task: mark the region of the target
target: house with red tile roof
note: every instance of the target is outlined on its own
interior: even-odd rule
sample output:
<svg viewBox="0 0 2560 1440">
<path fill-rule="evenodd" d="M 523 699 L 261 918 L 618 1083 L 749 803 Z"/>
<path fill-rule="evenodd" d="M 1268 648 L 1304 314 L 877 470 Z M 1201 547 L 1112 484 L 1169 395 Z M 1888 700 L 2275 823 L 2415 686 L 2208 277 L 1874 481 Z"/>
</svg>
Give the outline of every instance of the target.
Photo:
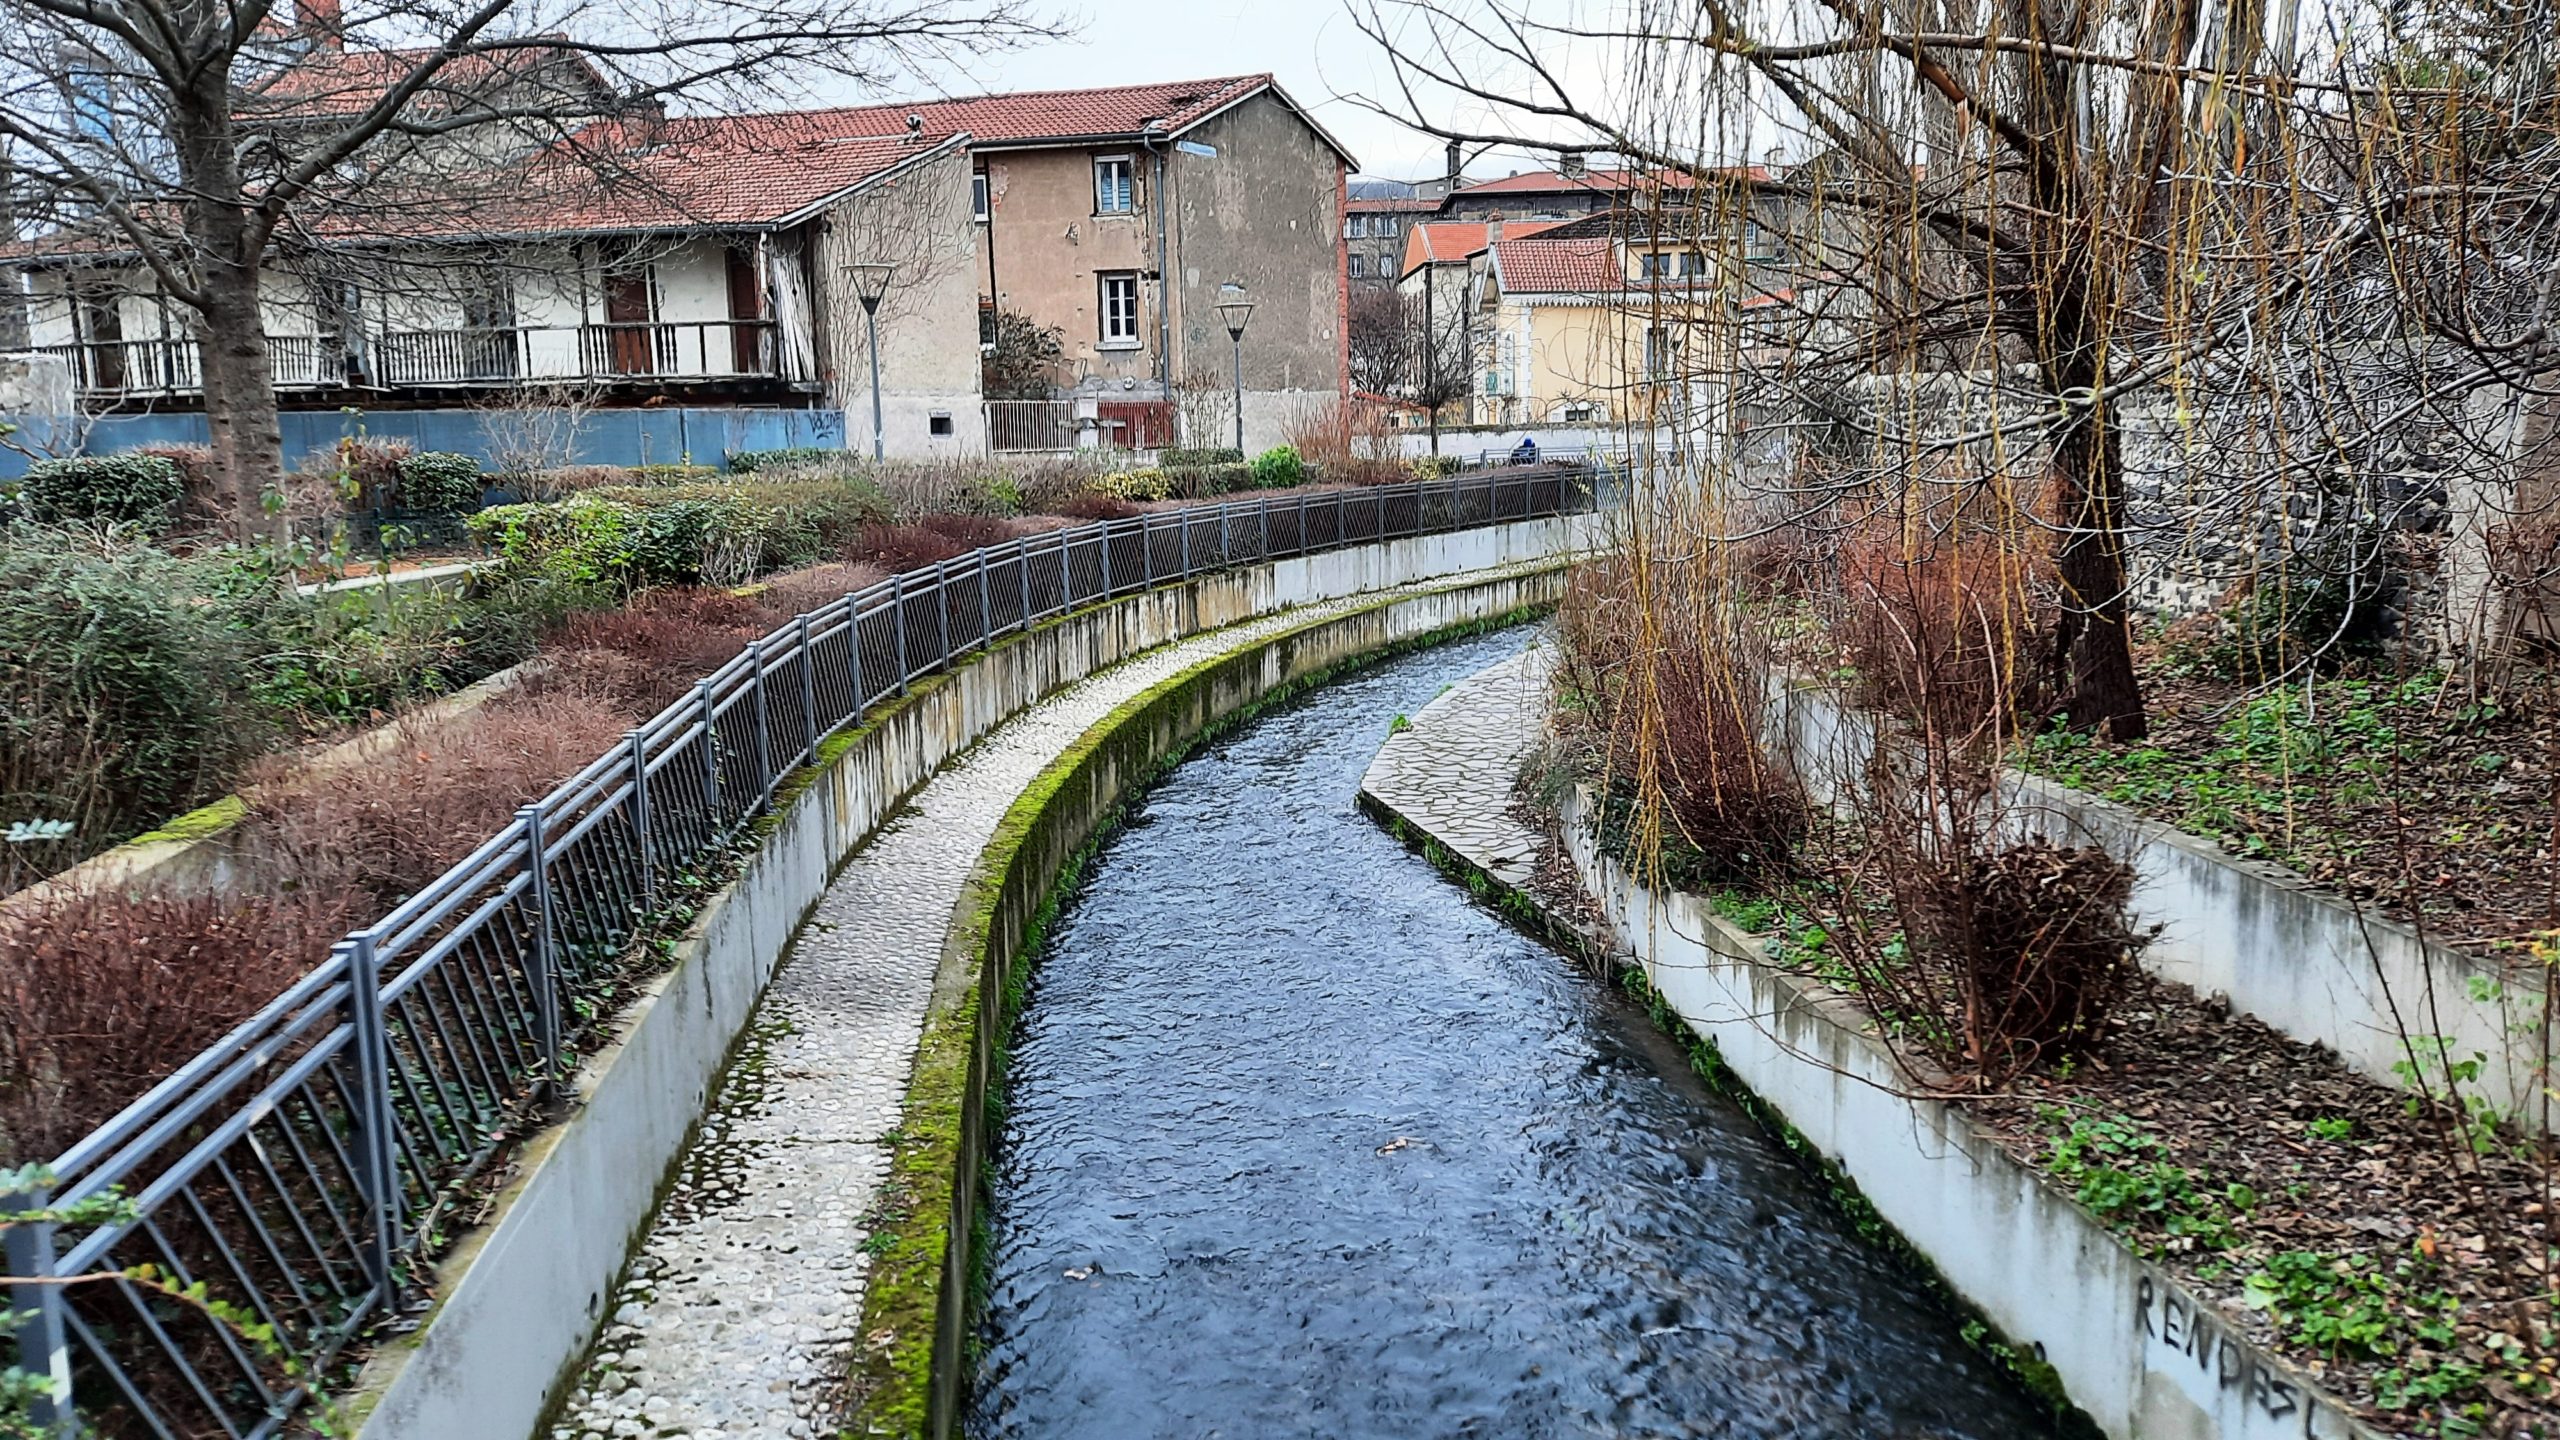
<svg viewBox="0 0 2560 1440">
<path fill-rule="evenodd" d="M 1192 82 L 984 96 L 764 114 L 669 116 L 638 108 L 489 162 L 461 203 L 429 177 L 380 183 L 362 211 L 331 213 L 303 229 L 272 269 L 267 321 L 279 390 L 299 407 L 483 405 L 529 389 L 573 385 L 609 403 L 819 407 L 846 410 L 854 443 L 869 440 L 875 318 L 884 448 L 908 454 L 964 454 L 994 443 L 1052 449 L 1083 440 L 1172 443 L 1175 388 L 1189 375 L 1214 373 L 1224 393 L 1235 347 L 1216 309 L 1220 299 L 1254 300 L 1242 345 L 1247 441 L 1275 437 L 1297 407 L 1345 393 L 1343 189 L 1351 158 L 1266 75 Z M 200 402 L 194 339 L 109 232 L 66 229 L 15 246 L 35 353 L 60 360 L 89 402 L 182 409 Z M 401 62 L 322 46 L 241 102 L 263 124 L 287 125 L 373 102 Z M 979 382 L 980 345 L 1006 310 L 1058 333 L 1065 356 L 1053 394 L 992 436 Z M 537 50 L 493 84 L 576 86 L 583 72 Z M 459 76 L 439 106 L 488 104 Z M 875 316 L 864 313 L 861 281 L 886 275 Z"/>
</svg>

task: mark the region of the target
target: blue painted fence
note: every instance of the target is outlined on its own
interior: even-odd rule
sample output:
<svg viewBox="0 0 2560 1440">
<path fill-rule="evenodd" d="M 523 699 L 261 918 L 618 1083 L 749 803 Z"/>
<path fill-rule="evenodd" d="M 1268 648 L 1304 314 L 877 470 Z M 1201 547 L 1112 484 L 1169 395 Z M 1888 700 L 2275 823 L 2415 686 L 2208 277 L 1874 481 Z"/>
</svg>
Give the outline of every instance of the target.
<svg viewBox="0 0 2560 1440">
<path fill-rule="evenodd" d="M 584 420 L 574 446 L 576 463 L 623 465 L 691 463 L 719 465 L 726 455 L 744 450 L 844 446 L 847 430 L 845 414 L 839 410 L 731 407 L 667 408 L 597 410 Z M 474 410 L 331 411 L 288 412 L 281 417 L 285 464 L 293 468 L 312 452 L 333 449 L 342 437 L 360 433 L 378 439 L 407 441 L 418 449 L 471 454 L 489 465 L 492 447 L 484 426 L 489 417 Z M 103 416 L 94 423 L 81 453 L 111 454 L 150 444 L 204 444 L 209 431 L 201 413 L 171 413 Z M 0 449 L 0 479 L 23 474 L 27 461 L 16 453 Z M 28 422 L 30 434 L 44 433 L 46 421 Z"/>
</svg>

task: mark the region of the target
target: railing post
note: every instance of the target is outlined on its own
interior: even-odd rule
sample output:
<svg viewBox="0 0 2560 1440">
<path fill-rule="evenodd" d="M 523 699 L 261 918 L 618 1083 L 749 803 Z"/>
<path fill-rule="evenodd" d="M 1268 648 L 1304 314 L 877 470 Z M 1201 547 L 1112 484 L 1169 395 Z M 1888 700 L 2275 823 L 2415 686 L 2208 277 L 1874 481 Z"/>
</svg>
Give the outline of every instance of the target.
<svg viewBox="0 0 2560 1440">
<path fill-rule="evenodd" d="M 940 659 L 937 663 L 947 670 L 954 660 L 950 625 L 948 583 L 950 578 L 946 562 L 937 565 L 934 588 L 937 599 L 937 606 Z"/>
<path fill-rule="evenodd" d="M 1193 574 L 1193 560 L 1191 534 L 1192 527 L 1187 510 L 1177 515 L 1180 531 L 1180 549 L 1182 578 L 1187 581 Z"/>
<path fill-rule="evenodd" d="M 1020 630 L 1026 634 L 1033 624 L 1031 586 L 1029 578 L 1029 560 L 1030 546 L 1027 541 L 1018 542 L 1017 566 L 1022 600 Z"/>
<path fill-rule="evenodd" d="M 364 1263 L 380 1300 L 387 1308 L 397 1300 L 394 1258 L 399 1248 L 401 1198 L 398 1185 L 387 1026 L 381 1000 L 377 937 L 369 930 L 356 932 L 336 947 L 345 963 L 354 1058 L 352 1136 L 357 1176 L 372 1224 L 364 1240 Z"/>
<path fill-rule="evenodd" d="M 1140 543 L 1142 566 L 1142 589 L 1152 589 L 1154 582 L 1154 575 L 1152 565 L 1152 541 L 1153 515 L 1149 514 L 1140 516 Z"/>
<path fill-rule="evenodd" d="M 762 638 L 749 641 L 747 647 L 752 666 L 751 701 L 754 709 L 759 781 L 759 809 L 769 806 L 775 777 L 771 757 L 766 680 L 766 666 Z"/>
<path fill-rule="evenodd" d="M 804 611 L 798 618 L 798 640 L 805 737 L 803 760 L 813 762 L 816 757 L 820 726 L 817 721 L 814 679 L 815 656 L 810 637 L 809 615 Z"/>
<path fill-rule="evenodd" d="M 1312 548 L 1309 542 L 1307 531 L 1307 524 L 1309 497 L 1303 487 L 1298 490 L 1297 519 L 1297 532 L 1298 552 L 1301 556 L 1310 553 Z"/>
<path fill-rule="evenodd" d="M 991 589 L 987 546 L 978 548 L 978 577 L 980 593 L 980 613 L 982 640 L 982 649 L 991 649 L 996 630 L 992 617 L 991 600 Z"/>
<path fill-rule="evenodd" d="M 1233 564 L 1229 530 L 1230 515 L 1233 502 L 1221 502 L 1218 508 L 1219 532 L 1219 554 L 1221 564 Z"/>
<path fill-rule="evenodd" d="M 555 948 L 553 903 L 549 885 L 546 822 L 543 808 L 538 804 L 521 807 L 516 813 L 527 828 L 529 891 L 534 905 L 534 934 L 528 962 L 528 983 L 534 994 L 537 1043 L 546 1071 L 545 1083 L 561 1057 L 561 1035 L 557 953 Z"/>
<path fill-rule="evenodd" d="M 696 683 L 694 689 L 699 711 L 699 723 L 701 727 L 708 828 L 708 834 L 716 835 L 721 827 L 721 781 L 716 710 L 707 679 Z"/>
<path fill-rule="evenodd" d="M 631 816 L 632 830 L 641 868 L 643 912 L 654 911 L 656 898 L 655 867 L 652 839 L 652 818 L 650 812 L 647 756 L 643 733 L 639 728 L 626 732 L 625 740 L 629 753 L 630 780 L 633 796 Z"/>
<path fill-rule="evenodd" d="M 67 1437 L 73 1433 L 75 1417 L 63 1288 L 52 1282 L 8 1285 L 5 1310 L 0 1310 L 0 1331 L 15 1330 L 16 1367 L 42 1383 L 43 1392 L 31 1397 L 28 1418 L 49 1432 Z M 6 1223 L 9 1215 L 44 1211 L 50 1197 L 42 1189 L 0 1196 L 0 1250 L 5 1252 L 5 1275 L 14 1280 L 49 1282 L 55 1274 L 54 1226 L 48 1222 Z"/>
<path fill-rule="evenodd" d="M 908 687 L 911 669 L 907 636 L 907 613 L 904 577 L 893 577 L 891 582 L 893 603 L 892 614 L 898 672 L 897 689 L 903 695 Z"/>
<path fill-rule="evenodd" d="M 1111 521 L 1105 520 L 1099 523 L 1101 593 L 1099 598 L 1108 600 L 1113 592 L 1111 569 Z"/>
</svg>

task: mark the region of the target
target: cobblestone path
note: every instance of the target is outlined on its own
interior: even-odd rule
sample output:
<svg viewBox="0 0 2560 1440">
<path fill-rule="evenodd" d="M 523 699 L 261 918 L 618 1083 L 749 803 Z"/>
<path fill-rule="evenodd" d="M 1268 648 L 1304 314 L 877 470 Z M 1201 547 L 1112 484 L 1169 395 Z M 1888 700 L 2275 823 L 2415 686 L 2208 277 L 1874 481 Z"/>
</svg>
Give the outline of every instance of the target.
<svg viewBox="0 0 2560 1440">
<path fill-rule="evenodd" d="M 1124 701 L 1186 668 L 1274 633 L 1399 592 L 1385 591 L 1291 610 L 1162 647 L 1075 683 L 1000 726 L 935 778 L 844 868 L 795 942 L 618 1296 L 590 1364 L 552 1433 L 556 1440 L 620 1437 L 757 1440 L 834 1435 L 838 1417 L 836 1386 L 848 1368 L 868 1265 L 864 1219 L 889 1164 L 883 1135 L 896 1124 L 937 961 L 963 880 L 1013 800 L 1067 745 Z M 1408 588 L 1441 588 L 1508 572 L 1483 571 Z"/>
<path fill-rule="evenodd" d="M 1542 844 L 1540 834 L 1511 814 L 1510 800 L 1519 768 L 1540 741 L 1545 693 L 1553 662 L 1552 640 L 1543 637 L 1519 655 L 1457 683 L 1410 718 L 1409 727 L 1391 735 L 1363 777 L 1362 790 L 1500 880 L 1517 885 L 1531 879 Z"/>
</svg>

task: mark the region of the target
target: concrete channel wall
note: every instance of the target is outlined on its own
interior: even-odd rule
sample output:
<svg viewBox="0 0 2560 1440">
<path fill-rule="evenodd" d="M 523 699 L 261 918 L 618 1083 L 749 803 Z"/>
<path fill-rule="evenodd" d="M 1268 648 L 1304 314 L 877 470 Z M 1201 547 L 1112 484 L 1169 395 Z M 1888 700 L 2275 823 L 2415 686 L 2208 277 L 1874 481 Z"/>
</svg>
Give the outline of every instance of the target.
<svg viewBox="0 0 2560 1440">
<path fill-rule="evenodd" d="M 2397 1086 L 2412 1038 L 2433 1062 L 2431 1037 L 2441 1037 L 2452 1060 L 2485 1056 L 2480 1079 L 2467 1089 L 2531 1130 L 2549 1131 L 2553 1120 L 2543 1072 L 2542 995 L 2528 973 L 2427 940 L 2409 927 L 2325 893 L 2286 867 L 2232 855 L 2213 843 L 2084 792 L 2013 770 L 2005 779 L 2006 826 L 2014 833 L 2104 849 L 2139 872 L 2132 906 L 2141 920 L 2163 927 L 2143 958 L 2150 972 L 2204 994 L 2221 994 L 2236 1008 L 2299 1041 L 2326 1046 L 2361 1076 Z M 1817 798 L 1828 802 L 1860 782 L 1875 744 L 1876 718 L 1848 709 L 1832 691 L 1800 684 L 1787 688 L 1773 718 L 1784 753 Z"/>
<path fill-rule="evenodd" d="M 936 769 L 1006 719 L 1063 685 L 1155 646 L 1293 606 L 1488 568 L 1561 557 L 1585 543 L 1590 521 L 1580 518 L 1529 522 L 1398 541 L 1275 562 L 1110 602 L 1009 639 L 951 674 L 933 678 L 862 726 L 827 743 L 820 759 L 781 793 L 760 845 L 679 942 L 671 966 L 648 983 L 616 1025 L 614 1041 L 587 1060 L 569 1085 L 566 1117 L 526 1142 L 490 1214 L 440 1265 L 434 1304 L 415 1331 L 378 1349 L 349 1404 L 364 1440 L 447 1440 L 531 1435 L 592 1341 L 606 1301 L 767 981 L 833 873 Z"/>
<path fill-rule="evenodd" d="M 1725 1066 L 1838 1166 L 1882 1216 L 2010 1343 L 2050 1363 L 2072 1401 L 2114 1440 L 2310 1440 L 2374 1435 L 2301 1372 L 2263 1351 L 2222 1319 L 2218 1309 L 2154 1266 L 1950 1103 L 1921 1097 L 1851 1003 L 1765 962 L 1759 941 L 1724 920 L 1698 895 L 1653 893 L 1597 849 L 1586 790 L 1568 800 L 1562 823 L 1568 850 L 1610 928 L 1666 1003 L 1698 1034 L 1714 1042 Z"/>
</svg>

